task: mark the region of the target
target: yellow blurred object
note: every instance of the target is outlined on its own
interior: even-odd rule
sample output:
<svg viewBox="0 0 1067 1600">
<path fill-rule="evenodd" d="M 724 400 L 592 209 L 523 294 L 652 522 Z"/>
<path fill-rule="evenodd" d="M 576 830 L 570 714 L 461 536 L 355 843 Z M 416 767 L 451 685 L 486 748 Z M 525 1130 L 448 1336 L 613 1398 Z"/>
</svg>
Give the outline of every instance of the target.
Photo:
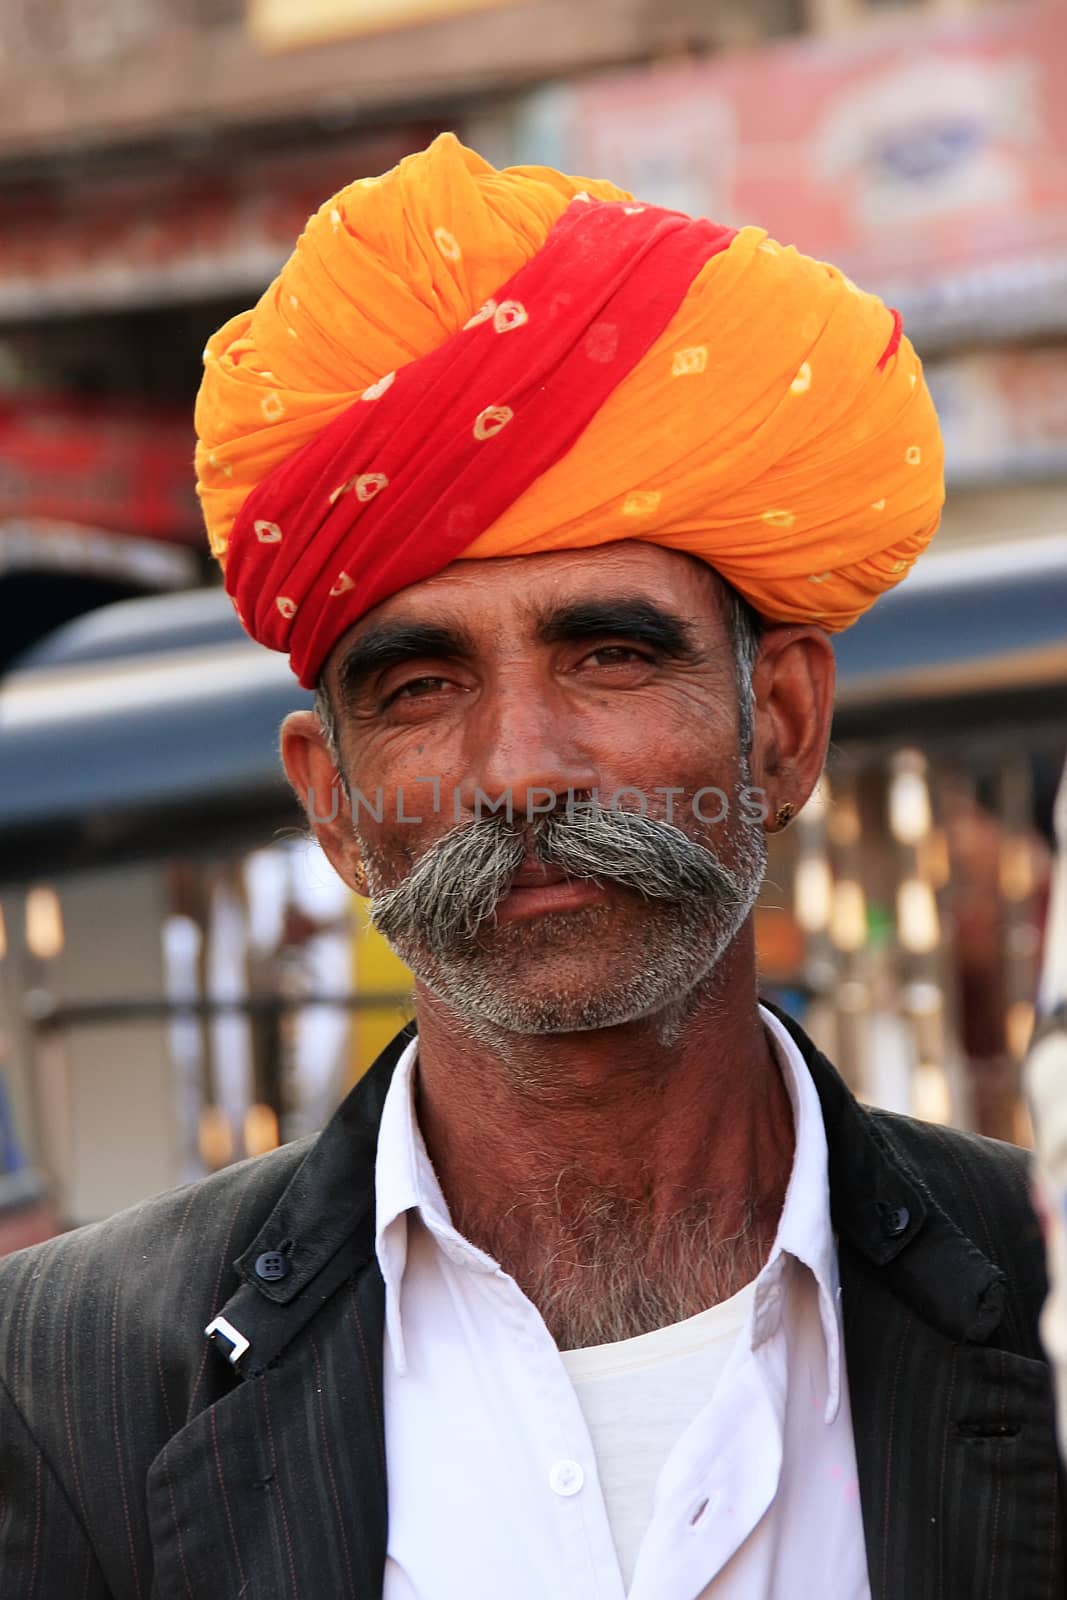
<svg viewBox="0 0 1067 1600">
<path fill-rule="evenodd" d="M 834 886 L 829 928 L 831 939 L 835 947 L 842 952 L 853 953 L 863 948 L 867 940 L 867 915 L 865 895 L 861 883 L 852 879 L 841 879 Z"/>
<path fill-rule="evenodd" d="M 347 1088 L 357 1082 L 407 1020 L 408 1009 L 398 1005 L 395 996 L 411 994 L 413 982 L 411 973 L 371 923 L 368 902 L 353 896 L 351 904 L 351 963 L 353 992 L 366 1000 L 377 994 L 386 997 L 380 1007 L 361 1008 L 352 1012 Z"/>
<path fill-rule="evenodd" d="M 948 883 L 951 873 L 947 834 L 943 828 L 933 828 L 921 842 L 918 848 L 918 870 L 920 875 L 936 889 L 944 887 Z"/>
<path fill-rule="evenodd" d="M 53 959 L 62 952 L 64 945 L 64 934 L 61 905 L 55 890 L 45 886 L 34 886 L 28 893 L 25 905 L 25 933 L 27 946 L 32 954 L 43 961 Z"/>
<path fill-rule="evenodd" d="M 834 888 L 832 874 L 828 861 L 822 855 L 802 856 L 797 863 L 794 878 L 794 910 L 798 923 L 809 934 L 824 932 L 829 927 L 833 905 Z"/>
<path fill-rule="evenodd" d="M 937 949 L 941 934 L 936 898 L 930 885 L 920 879 L 910 878 L 901 882 L 897 890 L 897 926 L 900 944 L 910 952 L 924 954 Z"/>
<path fill-rule="evenodd" d="M 918 1065 L 913 1073 L 911 1090 L 912 1114 L 924 1120 L 948 1125 L 952 1122 L 951 1101 L 947 1076 L 943 1068 L 934 1063 L 925 1062 Z"/>
<path fill-rule="evenodd" d="M 198 1133 L 198 1148 L 202 1162 L 211 1171 L 218 1170 L 232 1160 L 234 1152 L 234 1139 L 229 1120 L 223 1109 L 215 1105 L 203 1107 L 200 1114 Z"/>
<path fill-rule="evenodd" d="M 894 764 L 895 770 L 889 786 L 889 808 L 890 832 L 899 843 L 917 845 L 929 834 L 932 822 L 929 792 L 925 775 L 925 761 L 918 752 L 908 751 L 900 754 Z"/>
<path fill-rule="evenodd" d="M 1002 840 L 998 864 L 998 873 L 1000 890 L 1005 899 L 1014 902 L 1025 901 L 1035 892 L 1035 875 L 1034 852 L 1030 841 L 1026 836 L 1008 835 Z"/>
<path fill-rule="evenodd" d="M 263 1154 L 278 1147 L 280 1141 L 278 1118 L 273 1108 L 263 1103 L 253 1103 L 246 1112 L 243 1123 L 243 1140 L 246 1155 L 251 1156 Z"/>
<path fill-rule="evenodd" d="M 514 6 L 519 0 L 358 0 L 358 4 L 350 0 L 247 0 L 246 16 L 249 33 L 261 48 L 269 51 L 284 50 L 374 33 L 382 33 L 459 14 Z"/>
</svg>

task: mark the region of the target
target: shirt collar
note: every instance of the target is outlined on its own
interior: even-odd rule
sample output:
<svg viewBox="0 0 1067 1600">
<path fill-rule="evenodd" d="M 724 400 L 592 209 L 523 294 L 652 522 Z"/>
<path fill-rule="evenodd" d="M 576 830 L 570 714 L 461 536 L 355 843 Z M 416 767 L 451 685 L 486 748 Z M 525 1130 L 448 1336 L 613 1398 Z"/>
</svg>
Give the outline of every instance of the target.
<svg viewBox="0 0 1067 1600">
<path fill-rule="evenodd" d="M 385 1321 L 392 1358 L 398 1371 L 404 1373 L 407 1367 L 400 1299 L 401 1287 L 407 1262 L 409 1235 L 409 1212 L 428 1230 L 451 1261 L 482 1272 L 501 1273 L 499 1265 L 467 1240 L 455 1228 L 418 1124 L 414 1098 L 418 1038 L 413 1039 L 400 1057 L 387 1092 L 383 1108 L 375 1166 L 375 1249 L 385 1288 Z"/>
<path fill-rule="evenodd" d="M 447 1215 L 444 1200 L 418 1128 L 414 1102 L 414 1080 L 418 1046 L 417 1036 L 409 1043 L 397 1063 L 384 1101 L 375 1164 L 375 1250 L 385 1286 L 385 1312 L 386 1330 L 394 1362 L 400 1373 L 407 1370 L 400 1310 L 400 1289 L 406 1264 L 408 1235 L 407 1218 L 408 1210 L 437 1209 Z"/>
<path fill-rule="evenodd" d="M 830 1216 L 827 1142 L 818 1095 L 803 1057 L 784 1026 L 762 1005 L 759 1011 L 774 1050 L 792 1106 L 795 1142 L 793 1166 L 772 1251 L 757 1279 L 752 1311 L 752 1348 L 774 1335 L 780 1322 L 780 1280 L 788 1254 L 810 1269 L 815 1279 L 827 1359 L 826 1423 L 832 1422 L 839 1408 L 841 1352 L 837 1307 L 839 1290 L 836 1246 Z M 407 1259 L 409 1210 L 454 1254 L 461 1251 L 472 1267 L 500 1269 L 456 1232 L 417 1123 L 414 1100 L 417 1038 L 411 1041 L 398 1061 L 384 1101 L 375 1166 L 376 1219 L 375 1248 L 384 1283 L 386 1332 L 396 1370 L 407 1371 L 399 1294 Z"/>
<path fill-rule="evenodd" d="M 791 1103 L 794 1122 L 794 1160 L 774 1244 L 757 1280 L 752 1319 L 752 1345 L 754 1349 L 776 1331 L 780 1318 L 781 1295 L 778 1286 L 788 1254 L 810 1270 L 817 1285 L 819 1311 L 827 1357 L 827 1398 L 824 1418 L 828 1424 L 836 1417 L 840 1403 L 841 1373 L 841 1346 L 838 1305 L 840 1291 L 836 1242 L 831 1219 L 828 1167 L 828 1145 L 819 1097 L 805 1061 L 789 1033 L 771 1012 L 761 1005 L 760 1014 L 777 1059 Z"/>
</svg>

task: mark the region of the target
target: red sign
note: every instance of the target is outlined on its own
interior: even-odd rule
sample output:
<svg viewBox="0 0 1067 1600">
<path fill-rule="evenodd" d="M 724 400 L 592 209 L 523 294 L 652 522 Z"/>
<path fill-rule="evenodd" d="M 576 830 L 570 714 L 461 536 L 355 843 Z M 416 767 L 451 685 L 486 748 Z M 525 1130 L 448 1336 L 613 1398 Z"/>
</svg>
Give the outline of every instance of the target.
<svg viewBox="0 0 1067 1600">
<path fill-rule="evenodd" d="M 732 225 L 756 222 L 781 241 L 834 262 L 870 285 L 922 280 L 987 263 L 1063 258 L 1067 253 L 1067 18 L 1061 3 L 1025 5 L 936 26 L 914 22 L 823 40 L 788 41 L 702 63 L 614 76 L 575 86 L 570 99 L 566 152 L 572 170 L 612 178 L 648 201 L 678 205 Z"/>
<path fill-rule="evenodd" d="M 203 525 L 194 489 L 192 418 L 188 408 L 152 409 L 125 403 L 24 397 L 0 404 L 0 520 L 46 518 L 149 537 L 198 544 L 204 542 Z"/>
</svg>

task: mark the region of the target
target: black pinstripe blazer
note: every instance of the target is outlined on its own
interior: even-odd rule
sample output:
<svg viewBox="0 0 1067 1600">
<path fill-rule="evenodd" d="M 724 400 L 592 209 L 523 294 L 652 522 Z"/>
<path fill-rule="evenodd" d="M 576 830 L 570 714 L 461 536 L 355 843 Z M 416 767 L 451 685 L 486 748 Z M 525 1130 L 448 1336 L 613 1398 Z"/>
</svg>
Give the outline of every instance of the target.
<svg viewBox="0 0 1067 1600">
<path fill-rule="evenodd" d="M 411 1031 L 403 1031 L 320 1134 L 0 1263 L 0 1597 L 11 1600 L 369 1600 L 380 1592 L 388 1526 L 382 1400 L 383 1288 L 373 1254 L 373 1167 L 379 1117 L 390 1073 Z M 1035 1326 L 1045 1287 L 1040 1239 L 1028 1204 L 1026 1157 L 1014 1148 L 864 1108 L 791 1022 L 818 1089 L 828 1136 L 832 1209 L 839 1242 L 847 1360 L 872 1600 L 1052 1600 L 1065 1594 L 1063 1496 L 1054 1441 L 1050 1385 Z M 229 1339 L 205 1340 L 203 1328 L 219 1311 L 250 1344 L 235 1364 Z M 277 1282 L 257 1277 L 254 1262 L 267 1251 L 286 1253 L 291 1270 Z M 833 1600 L 832 1572 L 797 1587 L 797 1600 Z"/>
</svg>

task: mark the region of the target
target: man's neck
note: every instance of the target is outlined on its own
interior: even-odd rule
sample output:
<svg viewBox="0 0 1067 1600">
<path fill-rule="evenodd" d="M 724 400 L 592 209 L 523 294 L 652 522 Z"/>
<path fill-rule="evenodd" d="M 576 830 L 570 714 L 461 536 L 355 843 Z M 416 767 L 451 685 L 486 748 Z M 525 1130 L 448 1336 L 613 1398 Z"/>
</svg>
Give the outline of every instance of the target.
<svg viewBox="0 0 1067 1600">
<path fill-rule="evenodd" d="M 694 996 L 675 1043 L 665 1049 L 655 1017 L 603 1030 L 545 1036 L 472 1036 L 459 1018 L 426 992 L 419 995 L 418 1113 L 421 1129 L 455 1224 L 466 1237 L 495 1257 L 535 1302 L 560 1345 L 606 1342 L 689 1316 L 733 1294 L 757 1273 L 773 1241 L 793 1158 L 793 1120 L 787 1093 L 758 1012 L 752 950 L 734 945 L 705 991 Z"/>
</svg>

